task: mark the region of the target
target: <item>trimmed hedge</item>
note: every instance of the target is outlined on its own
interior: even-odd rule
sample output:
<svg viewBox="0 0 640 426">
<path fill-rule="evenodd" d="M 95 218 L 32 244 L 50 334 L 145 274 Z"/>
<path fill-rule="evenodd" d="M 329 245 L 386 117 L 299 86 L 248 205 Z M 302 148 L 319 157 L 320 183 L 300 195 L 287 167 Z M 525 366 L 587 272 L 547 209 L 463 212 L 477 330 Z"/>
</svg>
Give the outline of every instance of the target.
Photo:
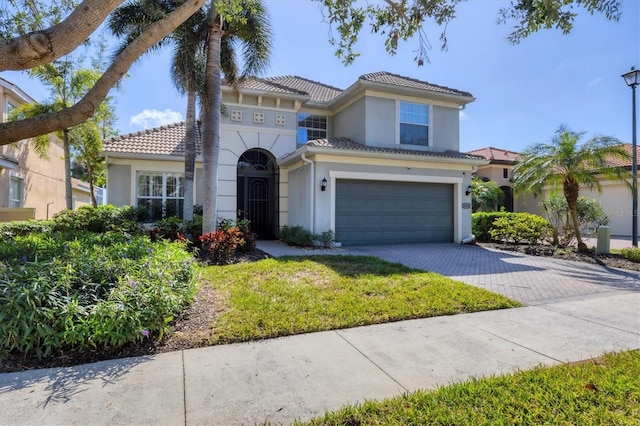
<svg viewBox="0 0 640 426">
<path fill-rule="evenodd" d="M 472 214 L 472 232 L 475 236 L 477 241 L 482 242 L 487 242 L 491 241 L 491 236 L 490 232 L 492 228 L 493 223 L 496 219 L 506 217 L 515 213 L 505 212 L 477 212 Z"/>
</svg>

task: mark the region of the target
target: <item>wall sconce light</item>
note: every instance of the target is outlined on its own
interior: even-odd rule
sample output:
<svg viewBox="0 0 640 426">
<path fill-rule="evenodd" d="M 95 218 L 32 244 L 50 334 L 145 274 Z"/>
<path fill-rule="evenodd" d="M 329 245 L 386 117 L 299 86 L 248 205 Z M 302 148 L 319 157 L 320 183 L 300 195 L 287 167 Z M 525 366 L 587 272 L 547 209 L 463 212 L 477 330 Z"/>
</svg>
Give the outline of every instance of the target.
<svg viewBox="0 0 640 426">
<path fill-rule="evenodd" d="M 321 191 L 325 191 L 327 187 L 327 183 L 328 183 L 326 178 L 323 178 L 321 182 Z"/>
<path fill-rule="evenodd" d="M 466 196 L 469 196 L 471 194 L 472 190 L 472 186 L 470 185 L 469 185 L 466 190 L 465 193 Z"/>
</svg>

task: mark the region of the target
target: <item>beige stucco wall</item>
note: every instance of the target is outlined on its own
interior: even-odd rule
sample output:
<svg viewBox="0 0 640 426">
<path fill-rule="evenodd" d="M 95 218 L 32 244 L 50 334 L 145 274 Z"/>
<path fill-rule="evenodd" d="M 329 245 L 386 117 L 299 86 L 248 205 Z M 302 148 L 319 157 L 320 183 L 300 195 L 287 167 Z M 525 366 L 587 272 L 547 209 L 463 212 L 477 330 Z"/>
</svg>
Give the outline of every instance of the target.
<svg viewBox="0 0 640 426">
<path fill-rule="evenodd" d="M 23 188 L 24 196 L 22 202 L 22 207 L 35 209 L 35 219 L 43 219 L 47 218 L 47 205 L 49 217 L 65 208 L 64 170 L 63 147 L 52 139 L 48 152 L 48 158 L 41 158 L 36 154 L 27 141 L 22 141 L 15 144 L 0 146 L 0 154 L 18 161 L 18 167 L 14 170 L 0 168 L 0 207 L 9 207 L 9 182 L 12 175 L 23 179 Z M 16 106 L 28 102 L 34 102 L 26 94 L 14 86 L 9 89 L 7 82 L 3 80 L 0 85 L 0 120 L 4 123 L 7 119 L 7 106 L 8 102 Z"/>
<path fill-rule="evenodd" d="M 510 181 L 513 175 L 513 166 L 509 165 L 493 164 L 478 166 L 477 174 L 495 182 L 500 186 L 505 186 L 514 187 Z M 508 169 L 508 178 L 505 179 L 503 176 L 503 169 Z"/>
</svg>

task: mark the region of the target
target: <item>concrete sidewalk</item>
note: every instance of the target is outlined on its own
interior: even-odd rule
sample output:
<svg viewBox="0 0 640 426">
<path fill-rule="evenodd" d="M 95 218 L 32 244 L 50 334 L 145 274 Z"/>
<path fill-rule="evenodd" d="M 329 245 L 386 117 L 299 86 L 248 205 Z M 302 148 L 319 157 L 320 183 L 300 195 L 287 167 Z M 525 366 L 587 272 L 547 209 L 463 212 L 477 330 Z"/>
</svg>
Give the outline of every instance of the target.
<svg viewBox="0 0 640 426">
<path fill-rule="evenodd" d="M 225 345 L 143 357 L 114 360 L 68 368 L 45 369 L 0 375 L 0 425 L 83 424 L 250 425 L 266 421 L 287 424 L 296 419 L 307 420 L 316 415 L 367 399 L 380 399 L 419 389 L 428 389 L 478 376 L 507 373 L 541 364 L 549 365 L 595 357 L 605 352 L 640 348 L 640 285 L 636 274 L 558 261 L 547 263 L 529 256 L 512 256 L 471 247 L 450 244 L 446 246 L 375 247 L 326 251 L 332 254 L 370 254 L 403 261 L 414 266 L 459 274 L 456 278 L 475 285 L 491 282 L 504 293 L 523 287 L 519 280 L 526 279 L 530 289 L 522 295 L 524 301 L 533 294 L 543 293 L 529 307 L 399 322 L 230 345 Z M 275 255 L 307 253 L 274 243 L 267 251 Z M 548 298 L 545 292 L 551 279 L 561 291 L 560 296 Z"/>
<path fill-rule="evenodd" d="M 73 367 L 0 374 L 0 425 L 87 425 L 141 424 L 176 425 L 250 425 L 267 421 L 287 424 L 296 419 L 306 420 L 316 415 L 367 399 L 380 399 L 423 388 L 428 389 L 476 376 L 507 373 L 539 365 L 582 360 L 610 351 L 640 348 L 640 292 L 621 291 L 613 295 L 596 295 L 562 303 L 400 322 L 342 330 L 309 334 L 242 344 L 226 345 L 144 357 L 115 360 Z"/>
</svg>

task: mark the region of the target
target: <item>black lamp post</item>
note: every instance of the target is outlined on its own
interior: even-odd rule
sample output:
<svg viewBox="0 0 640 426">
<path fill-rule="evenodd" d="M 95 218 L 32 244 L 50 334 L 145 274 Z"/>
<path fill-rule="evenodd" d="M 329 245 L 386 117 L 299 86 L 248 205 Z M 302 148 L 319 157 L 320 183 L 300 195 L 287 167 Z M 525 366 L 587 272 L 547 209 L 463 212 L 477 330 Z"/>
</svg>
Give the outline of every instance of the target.
<svg viewBox="0 0 640 426">
<path fill-rule="evenodd" d="M 632 217 L 633 221 L 632 226 L 632 245 L 636 248 L 638 245 L 638 226 L 637 177 L 637 142 L 636 119 L 636 102 L 635 89 L 640 83 L 640 70 L 636 70 L 633 66 L 630 71 L 622 75 L 626 83 L 632 90 Z"/>
</svg>

